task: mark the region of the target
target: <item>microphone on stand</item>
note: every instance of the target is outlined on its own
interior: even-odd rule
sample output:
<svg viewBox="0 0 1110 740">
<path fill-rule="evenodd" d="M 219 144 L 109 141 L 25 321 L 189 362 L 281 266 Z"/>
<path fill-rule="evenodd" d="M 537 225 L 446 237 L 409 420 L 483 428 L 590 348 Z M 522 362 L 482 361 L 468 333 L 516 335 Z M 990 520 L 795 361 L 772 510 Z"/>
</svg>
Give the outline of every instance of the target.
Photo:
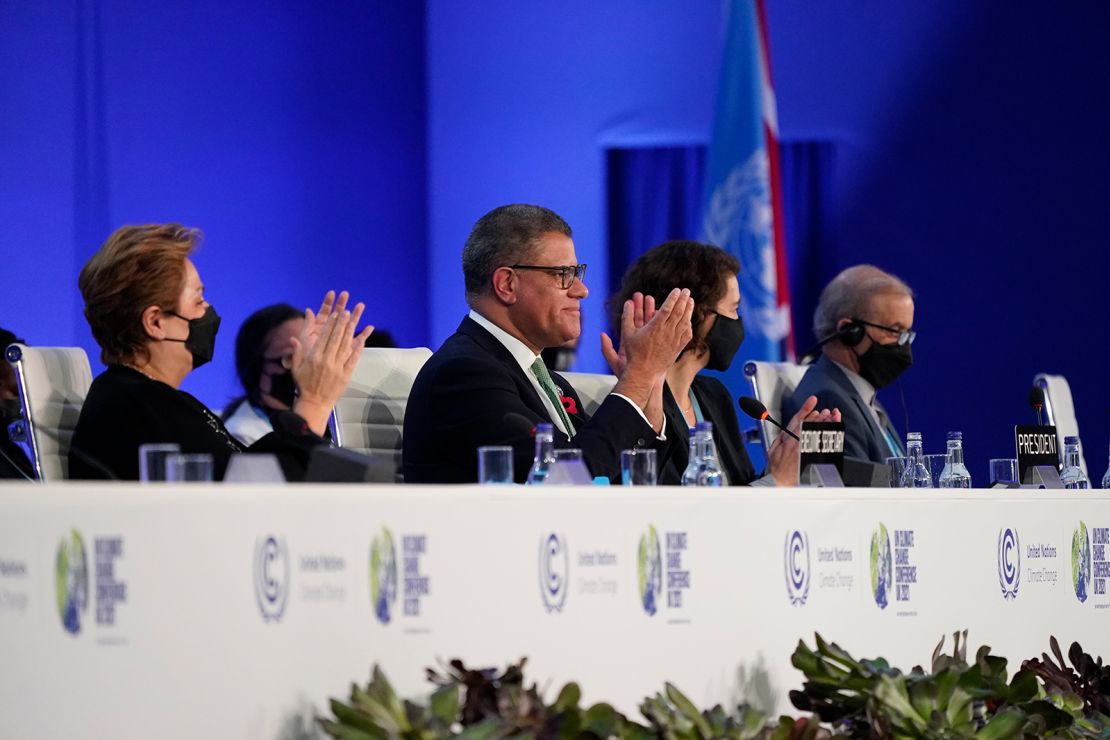
<svg viewBox="0 0 1110 740">
<path fill-rule="evenodd" d="M 739 406 L 743 412 L 753 419 L 760 421 L 766 421 L 772 424 L 796 440 L 800 441 L 798 436 L 778 421 L 771 417 L 767 409 L 761 402 L 754 398 L 746 396 L 741 396 L 738 400 Z"/>
<path fill-rule="evenodd" d="M 1034 385 L 1030 390 L 1028 398 L 1029 405 L 1035 410 L 1037 417 L 1037 423 L 1039 427 L 1043 425 L 1042 411 L 1045 401 L 1044 390 Z"/>
</svg>

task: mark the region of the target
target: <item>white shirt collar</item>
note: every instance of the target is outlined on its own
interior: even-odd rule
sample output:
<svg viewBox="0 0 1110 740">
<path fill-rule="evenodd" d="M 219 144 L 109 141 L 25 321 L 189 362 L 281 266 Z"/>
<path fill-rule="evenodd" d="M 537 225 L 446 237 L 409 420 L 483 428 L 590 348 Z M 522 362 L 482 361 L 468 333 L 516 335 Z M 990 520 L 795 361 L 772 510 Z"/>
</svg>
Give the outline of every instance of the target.
<svg viewBox="0 0 1110 740">
<path fill-rule="evenodd" d="M 472 309 L 468 315 L 473 320 L 493 335 L 510 353 L 520 366 L 523 371 L 527 372 L 539 356 L 518 339 Z"/>
</svg>

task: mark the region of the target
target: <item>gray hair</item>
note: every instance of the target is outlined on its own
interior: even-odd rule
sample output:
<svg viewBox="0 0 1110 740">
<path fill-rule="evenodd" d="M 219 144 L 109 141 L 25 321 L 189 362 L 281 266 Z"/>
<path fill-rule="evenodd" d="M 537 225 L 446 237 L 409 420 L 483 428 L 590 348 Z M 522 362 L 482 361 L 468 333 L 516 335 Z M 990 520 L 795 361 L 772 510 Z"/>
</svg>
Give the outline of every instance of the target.
<svg viewBox="0 0 1110 740">
<path fill-rule="evenodd" d="M 814 333 L 819 341 L 835 335 L 837 322 L 842 319 L 860 318 L 867 319 L 865 315 L 873 296 L 884 293 L 893 293 L 913 296 L 913 292 L 906 283 L 899 278 L 872 265 L 851 266 L 838 274 L 823 290 L 814 313 Z"/>
<path fill-rule="evenodd" d="M 467 239 L 462 252 L 462 265 L 468 302 L 490 290 L 492 273 L 500 267 L 526 261 L 544 234 L 555 232 L 571 237 L 571 229 L 564 219 L 549 209 L 540 206 L 523 204 L 512 204 L 496 208 L 479 219 Z"/>
</svg>

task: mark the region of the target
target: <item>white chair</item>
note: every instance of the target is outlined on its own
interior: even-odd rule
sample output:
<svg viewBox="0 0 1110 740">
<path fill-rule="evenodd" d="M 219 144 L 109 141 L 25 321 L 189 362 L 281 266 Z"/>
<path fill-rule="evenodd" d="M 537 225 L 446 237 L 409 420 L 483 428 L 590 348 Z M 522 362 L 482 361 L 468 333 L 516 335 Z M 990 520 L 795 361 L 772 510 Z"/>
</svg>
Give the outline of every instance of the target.
<svg viewBox="0 0 1110 740">
<path fill-rule="evenodd" d="M 570 384 L 578 395 L 582 403 L 586 414 L 592 416 L 616 384 L 616 377 L 610 374 L 581 373 L 577 372 L 564 372 L 560 373 Z"/>
<path fill-rule="evenodd" d="M 77 347 L 31 347 L 16 343 L 6 347 L 5 356 L 14 369 L 17 381 L 23 417 L 9 426 L 10 438 L 25 450 L 40 481 L 58 481 L 68 478 L 68 457 L 71 439 L 92 380 L 91 368 L 85 350 Z"/>
<path fill-rule="evenodd" d="M 403 482 L 401 459 L 403 422 L 409 394 L 416 376 L 432 353 L 428 348 L 399 349 L 387 348 L 368 348 L 363 351 L 346 390 L 333 411 L 329 424 L 335 445 L 369 455 L 377 460 L 392 463 L 384 466 L 383 482 Z"/>
<path fill-rule="evenodd" d="M 1035 386 L 1044 391 L 1044 410 L 1047 423 L 1056 426 L 1058 451 L 1061 461 L 1063 460 L 1064 440 L 1066 436 L 1080 436 L 1069 384 L 1064 376 L 1040 373 L 1036 375 L 1033 382 Z M 1086 476 L 1088 472 L 1081 445 L 1080 450 L 1080 465 Z"/>
<path fill-rule="evenodd" d="M 793 393 L 808 369 L 808 366 L 791 363 L 756 361 L 747 361 L 744 366 L 744 373 L 751 386 L 753 396 L 763 404 L 774 419 L 786 424 L 787 420 L 781 418 L 783 396 Z M 779 433 L 778 428 L 764 420 L 760 425 L 760 435 L 766 454 Z"/>
</svg>

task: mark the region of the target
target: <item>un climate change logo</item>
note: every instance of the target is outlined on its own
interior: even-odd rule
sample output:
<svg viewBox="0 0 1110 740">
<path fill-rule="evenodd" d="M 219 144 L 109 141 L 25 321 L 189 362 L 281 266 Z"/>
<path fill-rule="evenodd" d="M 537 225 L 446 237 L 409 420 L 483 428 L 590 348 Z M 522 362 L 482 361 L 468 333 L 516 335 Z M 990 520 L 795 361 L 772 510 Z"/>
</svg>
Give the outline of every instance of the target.
<svg viewBox="0 0 1110 740">
<path fill-rule="evenodd" d="M 892 562 L 890 542 L 888 531 L 884 524 L 880 523 L 877 529 L 873 530 L 870 546 L 870 569 L 872 593 L 876 603 L 882 610 L 888 606 L 888 596 L 892 583 Z"/>
<path fill-rule="evenodd" d="M 637 565 L 639 590 L 642 605 L 647 615 L 654 615 L 658 609 L 657 602 L 662 590 L 662 563 L 659 539 L 654 526 L 649 526 L 648 530 L 639 540 Z"/>
<path fill-rule="evenodd" d="M 1015 529 L 1006 528 L 1000 529 L 998 541 L 998 551 L 997 555 L 999 580 L 1002 594 L 1005 599 L 1015 599 L 1017 595 L 1021 578 L 1019 537 Z"/>
<path fill-rule="evenodd" d="M 1085 602 L 1088 596 L 1088 589 L 1091 583 L 1092 576 L 1091 561 L 1091 551 L 1087 528 L 1084 522 L 1080 521 L 1079 526 L 1073 531 L 1071 551 L 1072 567 L 1072 582 L 1077 599 L 1081 602 Z"/>
<path fill-rule="evenodd" d="M 569 581 L 569 563 L 568 550 L 565 538 L 555 533 L 550 533 L 540 539 L 538 567 L 539 573 L 540 588 L 546 612 L 560 612 L 565 604 Z"/>
<path fill-rule="evenodd" d="M 787 590 L 791 603 L 797 606 L 803 606 L 806 602 L 810 586 L 810 565 L 808 539 L 806 532 L 794 530 L 786 535 L 784 558 L 784 569 Z"/>
<path fill-rule="evenodd" d="M 371 544 L 369 569 L 371 600 L 376 618 L 383 624 L 388 624 L 392 617 L 391 610 L 396 598 L 398 578 L 394 544 L 392 536 L 388 528 L 383 528 L 380 535 L 374 538 Z"/>
<path fill-rule="evenodd" d="M 76 634 L 80 631 L 82 614 L 86 611 L 88 603 L 89 579 L 86 550 L 82 537 L 76 529 L 72 529 L 69 534 L 62 537 L 57 547 L 55 569 L 55 584 L 57 604 L 62 624 L 69 633 Z"/>
<path fill-rule="evenodd" d="M 265 621 L 277 621 L 281 619 L 288 600 L 290 580 L 290 565 L 287 546 L 284 539 L 278 539 L 271 535 L 264 538 L 259 538 L 255 546 L 253 575 L 256 599 L 261 613 Z"/>
</svg>

